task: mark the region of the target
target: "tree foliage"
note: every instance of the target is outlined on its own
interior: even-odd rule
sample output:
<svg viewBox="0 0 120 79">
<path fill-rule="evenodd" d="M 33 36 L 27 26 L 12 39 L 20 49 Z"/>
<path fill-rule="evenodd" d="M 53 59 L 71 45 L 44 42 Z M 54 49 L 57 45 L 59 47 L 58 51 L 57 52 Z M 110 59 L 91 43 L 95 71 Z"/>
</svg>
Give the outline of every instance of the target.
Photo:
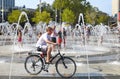
<svg viewBox="0 0 120 79">
<path fill-rule="evenodd" d="M 55 20 L 56 16 L 57 13 L 57 21 L 57 22 L 61 22 L 61 18 L 62 16 L 62 21 L 63 21 L 75 24 L 78 22 L 78 18 L 80 13 L 83 13 L 85 21 L 85 23 L 89 23 L 94 25 L 97 24 L 102 23 L 107 24 L 108 20 L 110 17 L 109 15 L 103 12 L 99 11 L 99 9 L 95 7 L 94 7 L 86 0 L 54 0 L 54 1 L 52 5 L 52 6 L 44 2 L 43 1 L 41 8 L 42 6 L 42 10 L 41 14 L 39 11 L 39 7 L 37 8 L 35 12 L 27 12 L 27 14 L 30 20 L 30 22 L 37 23 L 41 22 L 39 21 L 47 22 L 47 23 L 51 20 Z M 17 10 L 13 10 L 12 13 L 11 12 L 8 16 L 8 20 L 10 23 L 17 22 L 20 15 L 21 11 Z M 21 21 L 22 22 L 24 22 L 24 15 Z M 56 10 L 57 12 L 56 14 L 55 12 Z"/>
<path fill-rule="evenodd" d="M 92 8 L 92 5 L 90 9 L 90 7 L 86 9 L 89 9 L 87 10 L 86 11 L 85 16 L 85 20 L 86 22 L 94 25 L 96 21 L 97 17 L 96 19 L 97 15 L 97 10 L 96 12 L 97 8 L 96 7 Z"/>
<path fill-rule="evenodd" d="M 69 23 L 74 23 L 75 19 L 75 16 L 73 12 L 71 11 L 73 10 L 65 9 L 63 11 L 62 17 L 62 21 Z"/>
<path fill-rule="evenodd" d="M 11 24 L 12 23 L 16 22 L 17 24 L 18 20 L 18 19 L 20 15 L 21 11 L 19 10 L 13 10 L 12 13 L 11 12 L 8 16 L 8 20 Z"/>
<path fill-rule="evenodd" d="M 53 4 L 53 7 L 58 10 L 63 10 L 61 11 L 62 13 L 64 12 L 64 9 L 68 9 L 73 12 L 72 14 L 74 14 L 74 16 L 75 18 L 71 18 L 69 17 L 69 19 L 71 19 L 74 20 L 74 22 L 77 22 L 80 13 L 85 13 L 85 9 L 84 9 L 85 4 L 84 3 L 86 2 L 86 0 L 55 0 Z M 60 16 L 60 15 L 59 16 Z M 72 15 L 71 15 L 72 16 Z M 63 18 L 62 19 L 63 19 Z M 63 20 L 64 21 L 64 20 Z"/>
<path fill-rule="evenodd" d="M 88 1 L 84 0 L 55 0 L 53 4 L 53 7 L 58 10 L 63 10 L 60 12 L 64 12 L 64 8 L 65 10 L 66 8 L 70 10 L 74 13 L 75 17 L 74 19 L 75 21 L 73 22 L 77 22 L 78 20 L 79 14 L 82 13 L 84 14 L 85 22 L 89 23 L 95 25 L 93 24 L 101 23 L 102 22 L 106 24 L 109 17 L 108 15 L 103 12 L 99 11 L 100 10 L 96 7 L 93 7 Z M 62 18 L 63 19 L 63 15 Z M 71 17 L 70 19 L 72 19 Z M 61 20 L 63 21 L 65 20 Z"/>
<path fill-rule="evenodd" d="M 69 1 L 67 0 L 55 0 L 53 3 L 53 8 L 57 9 L 58 10 L 63 9 L 65 7 L 66 3 L 66 1 Z"/>
<path fill-rule="evenodd" d="M 36 10 L 34 18 L 32 18 L 32 21 L 36 23 L 39 23 L 40 21 L 44 22 L 49 23 L 50 19 L 51 21 L 50 14 L 51 13 L 49 13 L 45 11 L 44 11 L 41 13 L 37 11 Z"/>
<path fill-rule="evenodd" d="M 102 23 L 107 24 L 110 17 L 110 15 L 109 17 L 106 13 L 100 12 L 98 12 L 98 14 L 96 18 L 97 18 L 96 23 L 97 24 L 98 24 Z"/>
<path fill-rule="evenodd" d="M 9 23 L 17 23 L 19 19 L 20 15 L 22 11 L 18 10 L 13 10 L 11 11 L 13 12 L 8 14 L 8 19 Z M 26 19 L 25 15 L 23 15 L 20 20 L 20 24 L 24 23 L 26 20 Z M 27 13 L 27 12 L 26 11 L 26 13 Z"/>
</svg>

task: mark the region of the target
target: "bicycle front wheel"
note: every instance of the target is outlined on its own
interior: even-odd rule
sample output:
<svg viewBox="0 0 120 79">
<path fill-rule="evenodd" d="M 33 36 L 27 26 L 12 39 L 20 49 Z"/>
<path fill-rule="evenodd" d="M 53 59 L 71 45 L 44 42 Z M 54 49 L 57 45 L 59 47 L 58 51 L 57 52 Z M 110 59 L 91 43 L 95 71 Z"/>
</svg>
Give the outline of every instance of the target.
<svg viewBox="0 0 120 79">
<path fill-rule="evenodd" d="M 43 63 L 41 58 L 39 57 L 41 56 L 35 55 L 31 55 L 27 57 L 24 64 L 25 68 L 25 69 L 29 74 L 34 75 L 35 75 L 39 74 L 42 70 Z"/>
<path fill-rule="evenodd" d="M 65 57 L 61 58 L 57 61 L 56 66 L 56 70 L 58 74 L 62 77 L 69 78 L 73 76 L 75 74 L 76 70 L 76 64 L 74 60 L 69 57 Z"/>
</svg>

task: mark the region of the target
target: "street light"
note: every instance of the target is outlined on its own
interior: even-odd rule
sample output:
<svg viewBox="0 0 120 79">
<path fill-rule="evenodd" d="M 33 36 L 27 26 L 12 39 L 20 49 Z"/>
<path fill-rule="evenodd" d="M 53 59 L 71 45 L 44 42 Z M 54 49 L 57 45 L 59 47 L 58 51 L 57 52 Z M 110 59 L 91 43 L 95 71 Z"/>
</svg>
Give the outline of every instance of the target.
<svg viewBox="0 0 120 79">
<path fill-rule="evenodd" d="M 55 11 L 55 21 L 57 24 L 57 8 Z"/>
<path fill-rule="evenodd" d="M 62 8 L 60 8 L 60 24 L 62 24 L 62 13 L 61 12 Z M 60 4 L 62 5 L 62 0 L 60 0 Z"/>
<path fill-rule="evenodd" d="M 1 9 L 2 15 L 2 22 L 4 22 L 4 2 L 3 1 L 5 0 L 2 0 L 2 11 Z"/>
<path fill-rule="evenodd" d="M 41 14 L 41 0 L 39 0 L 40 2 L 39 6 L 40 12 Z"/>
</svg>

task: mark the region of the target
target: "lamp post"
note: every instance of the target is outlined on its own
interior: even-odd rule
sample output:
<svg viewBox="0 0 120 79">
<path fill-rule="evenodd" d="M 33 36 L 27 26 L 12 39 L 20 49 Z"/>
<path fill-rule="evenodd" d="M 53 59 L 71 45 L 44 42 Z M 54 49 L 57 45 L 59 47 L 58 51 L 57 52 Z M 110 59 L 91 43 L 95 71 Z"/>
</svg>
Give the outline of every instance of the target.
<svg viewBox="0 0 120 79">
<path fill-rule="evenodd" d="M 61 6 L 60 9 L 60 24 L 62 24 L 62 7 L 64 6 Z M 60 4 L 62 5 L 62 0 L 60 0 Z"/>
<path fill-rule="evenodd" d="M 57 8 L 55 11 L 55 21 L 57 24 Z"/>
<path fill-rule="evenodd" d="M 4 2 L 3 1 L 5 0 L 2 0 L 2 11 L 1 9 L 2 15 L 2 22 L 4 22 Z"/>
<path fill-rule="evenodd" d="M 41 14 L 41 0 L 39 0 L 40 1 L 39 8 Z"/>
</svg>

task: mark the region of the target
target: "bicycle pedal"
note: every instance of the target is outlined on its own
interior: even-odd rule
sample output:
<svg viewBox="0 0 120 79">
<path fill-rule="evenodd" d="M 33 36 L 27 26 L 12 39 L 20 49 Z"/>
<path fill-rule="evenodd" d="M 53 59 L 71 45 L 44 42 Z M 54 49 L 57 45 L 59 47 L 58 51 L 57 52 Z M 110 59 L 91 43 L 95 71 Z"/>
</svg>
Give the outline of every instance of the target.
<svg viewBox="0 0 120 79">
<path fill-rule="evenodd" d="M 45 64 L 53 64 L 53 62 L 51 61 L 49 62 L 45 62 Z M 50 60 L 51 60 L 51 59 L 50 58 Z"/>
<path fill-rule="evenodd" d="M 49 72 L 48 70 L 44 69 L 44 71 Z"/>
</svg>

